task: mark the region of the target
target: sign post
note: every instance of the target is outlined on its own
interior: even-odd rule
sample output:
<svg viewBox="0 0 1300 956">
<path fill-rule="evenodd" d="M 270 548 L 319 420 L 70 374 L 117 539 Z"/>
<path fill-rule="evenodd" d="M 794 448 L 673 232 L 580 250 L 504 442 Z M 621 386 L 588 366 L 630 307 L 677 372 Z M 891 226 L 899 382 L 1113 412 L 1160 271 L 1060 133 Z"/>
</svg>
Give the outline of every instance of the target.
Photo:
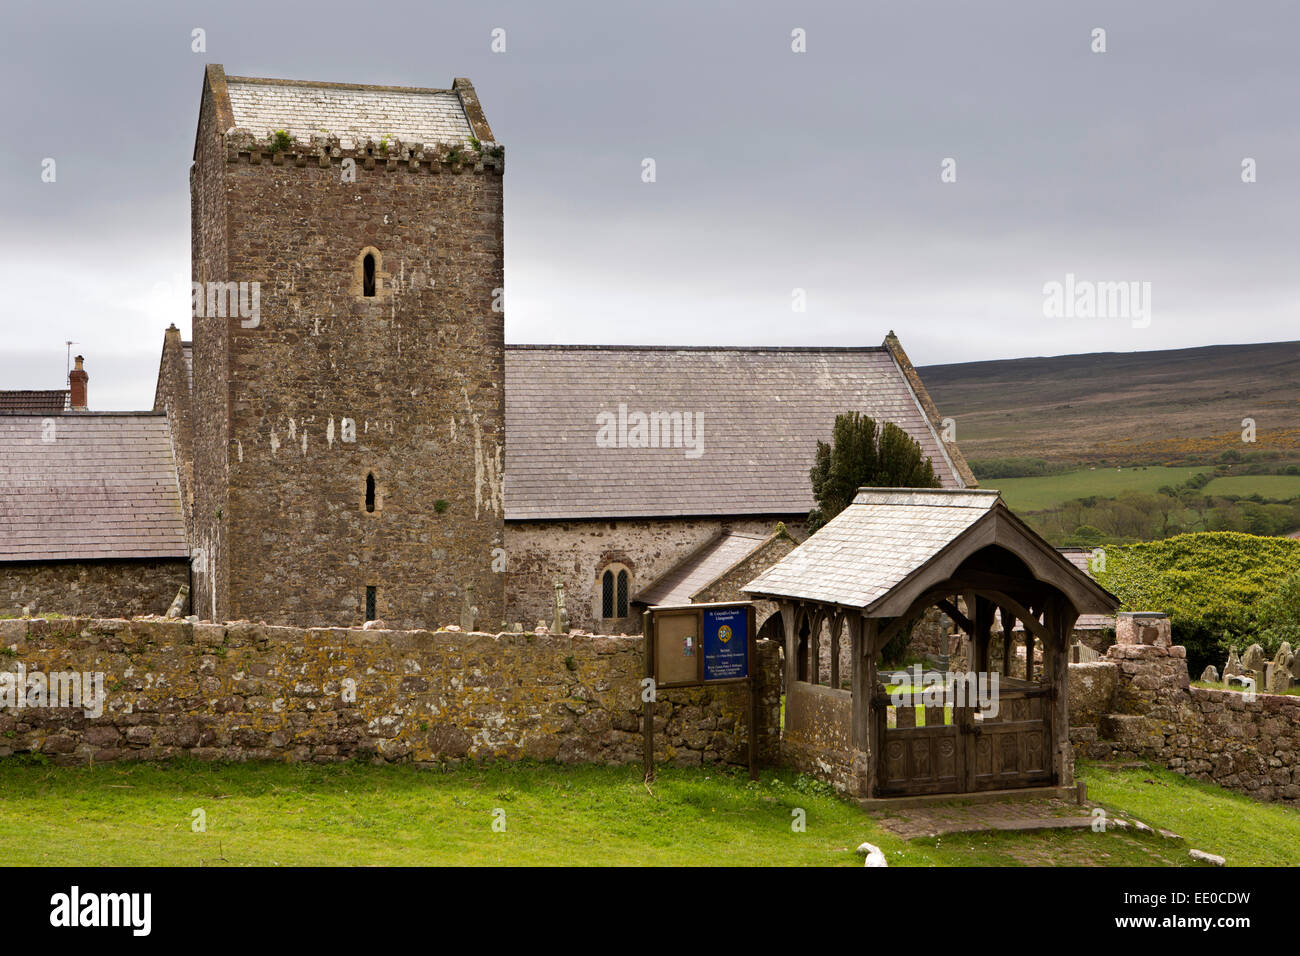
<svg viewBox="0 0 1300 956">
<path fill-rule="evenodd" d="M 643 617 L 646 653 L 646 676 L 654 693 L 660 688 L 744 683 L 748 691 L 748 759 L 751 779 L 757 779 L 757 748 L 758 704 L 752 674 L 755 646 L 755 610 L 752 602 L 726 602 L 652 607 Z M 653 697 L 645 701 L 643 718 L 644 756 L 647 781 L 653 778 Z"/>
</svg>

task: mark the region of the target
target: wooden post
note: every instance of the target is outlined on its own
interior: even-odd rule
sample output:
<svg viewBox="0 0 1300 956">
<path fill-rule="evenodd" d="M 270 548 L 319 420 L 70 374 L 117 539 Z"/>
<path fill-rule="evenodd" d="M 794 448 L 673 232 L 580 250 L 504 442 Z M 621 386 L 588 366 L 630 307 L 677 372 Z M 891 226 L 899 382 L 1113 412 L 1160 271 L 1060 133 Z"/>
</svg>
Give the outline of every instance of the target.
<svg viewBox="0 0 1300 956">
<path fill-rule="evenodd" d="M 1002 673 L 1006 676 L 1012 676 L 1012 668 L 1013 634 L 1016 618 L 1003 608 L 999 610 L 1003 631 Z"/>
<path fill-rule="evenodd" d="M 808 616 L 809 626 L 809 683 L 815 685 L 820 684 L 820 648 L 821 628 L 824 617 L 820 612 L 814 612 Z"/>
<path fill-rule="evenodd" d="M 1065 771 L 1066 756 L 1069 746 L 1069 727 L 1068 658 L 1064 651 L 1079 614 L 1065 598 L 1059 597 L 1049 603 L 1044 622 L 1051 632 L 1058 652 L 1052 653 L 1050 675 L 1052 694 L 1050 699 L 1052 711 L 1051 728 L 1055 753 L 1053 767 L 1055 780 L 1058 785 L 1068 786 L 1072 782 Z"/>
<path fill-rule="evenodd" d="M 851 619 L 850 636 L 850 647 L 852 660 L 851 689 L 852 698 L 850 742 L 852 748 L 866 752 L 869 748 L 870 739 L 868 721 L 871 708 L 870 703 L 871 687 L 868 682 L 870 669 L 868 663 L 869 652 L 864 637 L 864 629 L 861 618 Z"/>
<path fill-rule="evenodd" d="M 875 796 L 876 768 L 878 757 L 878 734 L 875 707 L 873 701 L 876 681 L 875 642 L 878 631 L 878 622 L 873 619 L 865 619 L 856 613 L 847 617 L 849 633 L 852 671 L 851 676 L 852 703 L 850 737 L 851 749 L 865 755 L 861 797 Z"/>
<path fill-rule="evenodd" d="M 844 614 L 837 612 L 830 617 L 830 685 L 836 689 L 840 689 L 839 661 L 840 653 L 840 633 L 844 619 Z"/>
<path fill-rule="evenodd" d="M 979 672 L 988 672 L 990 661 L 989 647 L 991 638 L 991 630 L 993 606 L 989 599 L 975 594 L 974 599 L 975 611 L 973 620 L 976 632 L 976 665 L 973 669 Z"/>
<path fill-rule="evenodd" d="M 748 678 L 747 683 L 749 695 L 749 725 L 748 744 L 749 774 L 751 780 L 758 780 L 758 759 L 759 699 L 756 690 L 755 670 L 757 666 L 756 653 L 757 641 L 755 631 L 755 609 L 751 604 L 747 611 L 748 620 L 747 637 Z"/>
<path fill-rule="evenodd" d="M 790 697 L 797 679 L 798 671 L 796 622 L 796 605 L 789 601 L 784 601 L 779 604 L 784 632 L 785 656 L 785 674 L 784 691 L 786 698 L 784 730 L 790 730 Z"/>
<path fill-rule="evenodd" d="M 654 780 L 654 764 L 653 760 L 654 730 L 653 726 L 655 702 L 653 698 L 657 696 L 657 687 L 652 686 L 656 692 L 643 702 L 643 737 L 644 759 L 644 777 L 647 782 Z M 654 641 L 652 617 L 651 612 L 647 611 L 643 613 L 643 628 L 645 655 L 645 676 L 654 679 Z"/>
<path fill-rule="evenodd" d="M 888 710 L 876 706 L 874 699 L 878 678 L 877 664 L 880 651 L 878 645 L 880 620 L 861 618 L 860 623 L 863 636 L 862 641 L 866 653 L 865 668 L 866 673 L 867 701 L 870 717 L 867 723 L 869 760 L 868 765 L 867 796 L 876 796 L 879 763 L 882 758 L 881 748 Z"/>
</svg>

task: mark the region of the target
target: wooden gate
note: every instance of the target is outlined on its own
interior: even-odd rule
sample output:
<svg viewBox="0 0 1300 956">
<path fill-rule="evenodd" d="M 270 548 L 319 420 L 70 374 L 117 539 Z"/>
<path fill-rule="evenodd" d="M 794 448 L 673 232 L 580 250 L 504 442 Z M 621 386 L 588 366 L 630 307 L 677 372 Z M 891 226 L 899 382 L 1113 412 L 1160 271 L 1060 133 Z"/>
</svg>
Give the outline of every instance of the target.
<svg viewBox="0 0 1300 956">
<path fill-rule="evenodd" d="M 922 707 L 894 705 L 888 696 L 875 699 L 880 747 L 877 765 L 877 792 L 882 796 L 942 793 L 958 793 L 1048 785 L 1056 782 L 1052 766 L 1052 689 L 1047 685 L 1000 676 L 997 715 L 982 715 L 976 707 Z"/>
</svg>

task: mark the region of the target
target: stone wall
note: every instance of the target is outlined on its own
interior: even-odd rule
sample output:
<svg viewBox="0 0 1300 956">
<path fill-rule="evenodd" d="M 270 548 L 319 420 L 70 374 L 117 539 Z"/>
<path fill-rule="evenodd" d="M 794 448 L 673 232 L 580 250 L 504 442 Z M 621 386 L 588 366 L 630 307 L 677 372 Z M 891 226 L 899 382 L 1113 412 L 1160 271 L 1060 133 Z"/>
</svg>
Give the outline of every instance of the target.
<svg viewBox="0 0 1300 956">
<path fill-rule="evenodd" d="M 0 756 L 26 752 L 47 754 L 58 764 L 163 759 L 183 754 L 203 759 L 333 762 L 351 759 L 426 763 L 526 757 L 564 762 L 628 763 L 642 759 L 640 682 L 645 661 L 641 637 L 483 633 L 275 627 L 249 623 L 207 624 L 160 620 L 0 620 L 0 672 L 103 672 L 107 698 L 100 717 L 87 716 L 81 709 L 0 709 Z M 748 697 L 743 685 L 724 686 L 660 690 L 655 712 L 657 758 L 680 766 L 747 761 Z M 760 751 L 769 763 L 778 755 L 779 665 L 774 644 L 759 641 L 755 669 L 760 706 Z"/>
<path fill-rule="evenodd" d="M 1153 760 L 1177 772 L 1246 793 L 1263 801 L 1300 802 L 1300 697 L 1260 694 L 1250 701 L 1240 692 L 1190 687 L 1185 648 L 1171 643 L 1168 619 L 1162 615 L 1119 614 L 1115 643 L 1101 662 L 1070 665 L 1071 740 L 1080 755 L 1096 758 L 1137 758 Z"/>
<path fill-rule="evenodd" d="M 125 613 L 133 616 L 165 613 L 182 585 L 189 584 L 189 563 L 186 558 L 173 559 L 68 561 L 0 564 L 0 616 L 21 616 L 26 606 L 34 613 L 95 616 Z"/>
<path fill-rule="evenodd" d="M 853 750 L 851 743 L 852 693 L 848 691 L 797 681 L 786 697 L 787 722 L 781 741 L 781 757 L 785 764 L 823 780 L 842 792 L 862 796 L 864 787 L 862 768 L 867 755 Z"/>
<path fill-rule="evenodd" d="M 719 534 L 724 528 L 763 535 L 772 533 L 779 517 L 749 519 L 685 518 L 585 521 L 513 521 L 506 524 L 506 588 L 510 619 L 528 626 L 552 619 L 552 583 L 557 576 L 565 584 L 566 604 L 572 627 L 602 632 L 640 633 L 641 621 L 636 611 L 627 619 L 601 620 L 599 578 L 607 566 L 616 563 L 629 569 L 631 597 L 693 551 Z M 806 535 L 806 522 L 786 521 L 788 531 L 801 541 Z M 760 626 L 766 616 L 760 612 L 757 618 Z"/>
</svg>

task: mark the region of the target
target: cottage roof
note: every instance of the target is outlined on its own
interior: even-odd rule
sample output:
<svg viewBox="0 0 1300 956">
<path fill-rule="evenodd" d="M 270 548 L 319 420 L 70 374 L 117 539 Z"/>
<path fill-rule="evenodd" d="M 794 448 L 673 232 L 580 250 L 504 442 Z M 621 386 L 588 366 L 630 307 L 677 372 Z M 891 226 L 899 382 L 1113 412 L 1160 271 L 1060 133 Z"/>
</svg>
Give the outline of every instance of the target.
<svg viewBox="0 0 1300 956">
<path fill-rule="evenodd" d="M 0 390 L 0 413 L 15 412 L 54 414 L 60 413 L 69 407 L 69 392 L 65 389 L 58 390 Z"/>
<path fill-rule="evenodd" d="M 47 419 L 33 414 L 0 414 L 0 533 L 0 561 L 183 557 L 187 554 L 179 488 L 166 416 L 149 413 L 72 413 Z"/>
</svg>

